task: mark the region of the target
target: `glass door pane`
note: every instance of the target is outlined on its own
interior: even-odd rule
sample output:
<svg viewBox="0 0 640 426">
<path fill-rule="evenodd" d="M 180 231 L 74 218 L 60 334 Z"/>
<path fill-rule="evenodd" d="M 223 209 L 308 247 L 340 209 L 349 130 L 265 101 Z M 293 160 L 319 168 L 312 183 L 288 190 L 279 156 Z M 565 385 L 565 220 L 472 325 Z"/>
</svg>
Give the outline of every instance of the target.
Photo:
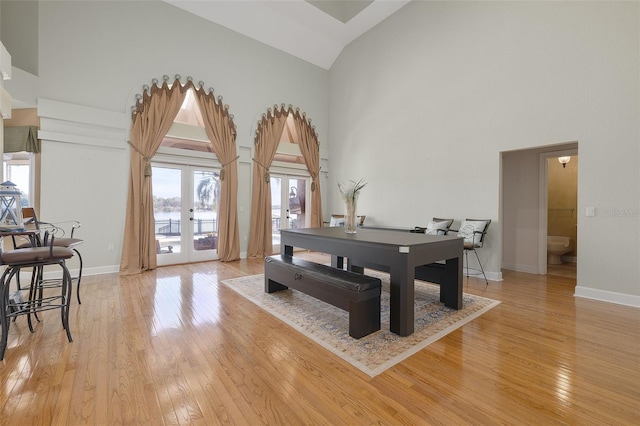
<svg viewBox="0 0 640 426">
<path fill-rule="evenodd" d="M 182 215 L 182 170 L 178 167 L 153 167 L 152 172 L 152 178 L 156 244 L 156 253 L 159 255 L 164 254 L 181 253 Z"/>
<path fill-rule="evenodd" d="M 287 209 L 287 229 L 303 228 L 308 226 L 307 221 L 307 208 L 306 185 L 308 179 L 295 177 L 288 177 L 288 191 L 286 195 Z"/>
<path fill-rule="evenodd" d="M 308 214 L 310 206 L 310 198 L 306 196 L 308 192 L 307 188 L 310 187 L 310 178 L 306 177 L 297 177 L 284 175 L 278 176 L 271 175 L 272 221 L 272 242 L 274 252 L 279 252 L 280 248 L 280 229 L 289 229 L 302 228 L 310 226 L 310 214 Z"/>
<path fill-rule="evenodd" d="M 156 249 L 159 265 L 165 265 L 217 259 L 218 230 L 217 223 L 217 213 L 220 193 L 219 172 L 213 169 L 183 165 L 155 165 L 152 172 L 156 241 Z"/>
<path fill-rule="evenodd" d="M 209 250 L 216 250 L 218 242 L 218 223 L 217 218 L 220 193 L 220 188 L 219 173 L 214 171 L 200 168 L 192 170 L 193 192 L 193 211 L 190 217 L 191 229 L 193 236 L 193 250 L 197 252 Z"/>
<path fill-rule="evenodd" d="M 282 194 L 282 178 L 280 177 L 271 175 L 270 179 L 271 197 L 271 212 L 272 234 L 272 243 L 274 252 L 279 252 L 280 240 L 281 219 L 286 217 L 286 213 L 283 213 Z"/>
</svg>

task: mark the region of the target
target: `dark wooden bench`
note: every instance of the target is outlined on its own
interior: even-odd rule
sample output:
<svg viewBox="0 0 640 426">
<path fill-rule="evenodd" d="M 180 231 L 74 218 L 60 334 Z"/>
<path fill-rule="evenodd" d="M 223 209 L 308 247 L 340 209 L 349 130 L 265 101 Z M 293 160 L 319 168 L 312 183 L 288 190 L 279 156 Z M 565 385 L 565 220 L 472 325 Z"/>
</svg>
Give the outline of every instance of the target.
<svg viewBox="0 0 640 426">
<path fill-rule="evenodd" d="M 265 258 L 265 292 L 272 293 L 290 288 L 294 289 L 349 312 L 349 335 L 357 339 L 379 330 L 381 326 L 380 315 L 381 291 L 381 283 L 380 279 L 324 265 L 285 255 L 273 255 Z"/>
</svg>

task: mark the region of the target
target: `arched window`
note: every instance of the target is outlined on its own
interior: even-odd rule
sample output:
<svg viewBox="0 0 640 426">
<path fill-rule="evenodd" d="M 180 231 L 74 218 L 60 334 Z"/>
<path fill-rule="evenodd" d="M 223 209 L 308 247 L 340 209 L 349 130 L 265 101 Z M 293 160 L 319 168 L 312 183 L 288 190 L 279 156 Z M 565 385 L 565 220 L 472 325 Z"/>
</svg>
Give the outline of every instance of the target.
<svg viewBox="0 0 640 426">
<path fill-rule="evenodd" d="M 223 104 L 221 96 L 215 97 L 212 89 L 205 91 L 203 82 L 195 86 L 189 76 L 184 86 L 180 81 L 180 76 L 176 75 L 175 81 L 170 84 L 168 76 L 164 76 L 162 85 L 158 87 L 158 81 L 154 80 L 151 87 L 145 85 L 143 94 L 136 97 L 138 101 L 133 108 L 132 125 L 130 133 L 131 161 L 125 229 L 120 271 L 124 274 L 132 274 L 157 267 L 155 232 L 153 212 L 152 170 L 151 161 L 184 103 L 187 92 L 192 89 L 197 103 L 201 111 L 206 133 L 221 166 L 221 194 L 219 222 L 218 254 L 220 259 L 225 261 L 239 259 L 239 239 L 237 209 L 237 184 L 238 180 L 236 147 L 235 143 L 236 133 L 233 117 L 228 111 L 228 105 Z"/>
<path fill-rule="evenodd" d="M 254 142 L 254 168 L 252 190 L 251 231 L 247 253 L 249 257 L 257 257 L 269 255 L 273 252 L 272 218 L 273 214 L 272 204 L 271 173 L 270 169 L 277 155 L 281 158 L 297 161 L 295 154 L 278 152 L 282 145 L 282 135 L 287 135 L 287 131 L 291 132 L 290 139 L 296 142 L 310 177 L 311 206 L 310 227 L 322 227 L 322 213 L 319 176 L 319 144 L 315 130 L 304 113 L 300 113 L 298 108 L 294 111 L 291 105 L 286 109 L 283 103 L 280 107 L 274 104 L 274 109 L 269 108 L 267 113 L 263 115 L 257 126 Z M 291 121 L 293 126 L 287 126 Z M 292 197 L 296 195 L 291 191 Z"/>
</svg>

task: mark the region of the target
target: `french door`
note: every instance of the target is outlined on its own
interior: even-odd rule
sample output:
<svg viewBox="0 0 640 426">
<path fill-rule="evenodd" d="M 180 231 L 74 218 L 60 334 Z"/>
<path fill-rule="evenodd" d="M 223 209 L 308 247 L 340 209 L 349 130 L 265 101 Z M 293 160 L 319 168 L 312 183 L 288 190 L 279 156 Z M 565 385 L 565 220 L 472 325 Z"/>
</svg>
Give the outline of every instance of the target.
<svg viewBox="0 0 640 426">
<path fill-rule="evenodd" d="M 198 166 L 154 163 L 152 169 L 156 248 L 158 265 L 185 263 L 217 259 L 218 233 L 218 211 L 220 192 L 219 170 L 213 168 Z"/>
<path fill-rule="evenodd" d="M 280 252 L 280 230 L 284 229 L 288 229 L 310 227 L 311 219 L 310 177 L 281 174 L 271 174 L 270 181 L 272 204 L 272 241 L 274 253 Z"/>
</svg>

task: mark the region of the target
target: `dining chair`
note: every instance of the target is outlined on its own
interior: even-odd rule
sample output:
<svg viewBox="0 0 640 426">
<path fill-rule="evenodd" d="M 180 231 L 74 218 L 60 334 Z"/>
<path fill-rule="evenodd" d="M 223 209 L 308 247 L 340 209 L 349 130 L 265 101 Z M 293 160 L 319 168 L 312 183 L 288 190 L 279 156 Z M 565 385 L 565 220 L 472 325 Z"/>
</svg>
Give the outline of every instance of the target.
<svg viewBox="0 0 640 426">
<path fill-rule="evenodd" d="M 450 219 L 438 218 L 434 217 L 431 221 L 429 221 L 426 227 L 417 226 L 409 232 L 418 233 L 423 233 L 431 235 L 447 235 L 455 219 Z"/>
<path fill-rule="evenodd" d="M 332 213 L 330 222 L 327 224 L 331 227 L 342 226 L 344 226 L 345 220 L 345 216 L 341 214 L 333 214 Z M 357 220 L 357 226 L 360 227 L 364 226 L 364 222 L 366 218 L 366 215 L 358 215 L 356 216 Z"/>
<path fill-rule="evenodd" d="M 467 277 L 469 276 L 468 254 L 471 250 L 475 254 L 483 276 L 487 285 L 488 285 L 488 281 L 477 251 L 478 248 L 482 248 L 484 243 L 484 239 L 491 221 L 490 219 L 471 219 L 467 218 L 461 223 L 460 228 L 457 232 L 457 235 L 464 238 L 464 249 Z"/>
</svg>

